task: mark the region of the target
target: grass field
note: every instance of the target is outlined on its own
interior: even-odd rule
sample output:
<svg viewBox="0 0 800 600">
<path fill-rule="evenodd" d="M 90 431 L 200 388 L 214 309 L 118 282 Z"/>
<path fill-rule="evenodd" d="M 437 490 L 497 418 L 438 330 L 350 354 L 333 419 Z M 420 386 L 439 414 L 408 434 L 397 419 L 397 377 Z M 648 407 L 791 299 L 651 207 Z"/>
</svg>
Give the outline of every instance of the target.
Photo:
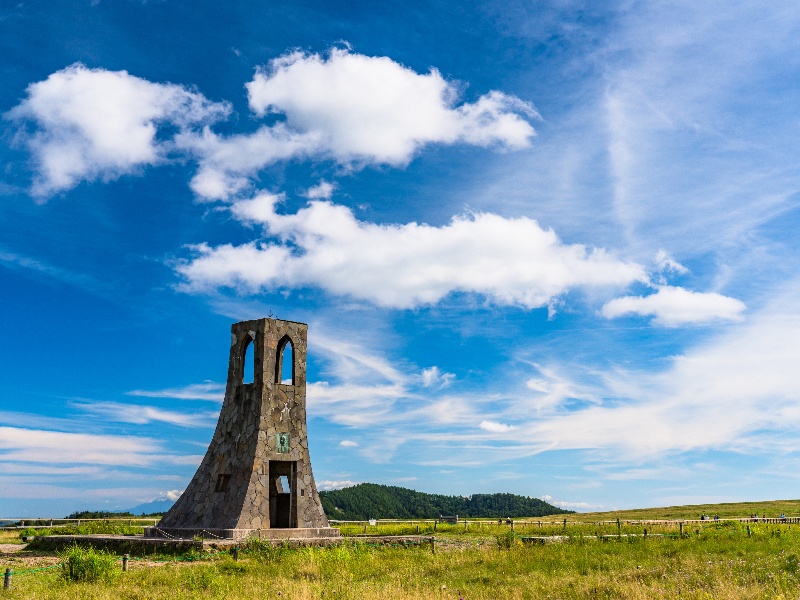
<svg viewBox="0 0 800 600">
<path fill-rule="evenodd" d="M 668 518 L 696 518 L 702 513 L 724 516 L 776 515 L 798 516 L 798 502 L 786 502 L 656 509 L 570 516 L 565 534 L 561 515 L 550 524 L 508 527 L 495 524 L 437 526 L 435 554 L 428 545 L 411 548 L 376 547 L 365 537 L 336 548 L 274 549 L 254 543 L 235 561 L 227 554 L 197 557 L 193 561 L 170 558 L 131 561 L 131 570 L 99 583 L 71 583 L 62 578 L 58 567 L 27 573 L 16 563 L 12 589 L 1 595 L 7 598 L 95 598 L 99 599 L 192 598 L 260 599 L 265 598 L 450 598 L 479 599 L 526 598 L 800 598 L 800 525 L 745 523 L 726 521 L 687 525 L 681 538 L 676 524 L 662 525 L 629 523 L 597 525 L 601 521 Z M 567 535 L 562 543 L 532 544 L 522 540 L 537 535 Z M 370 533 L 388 534 L 413 525 L 395 524 L 368 528 Z M 0 543 L 7 543 L 13 533 L 1 533 Z M 608 538 L 621 530 L 622 538 Z M 49 556 L 50 565 L 59 560 Z"/>
</svg>

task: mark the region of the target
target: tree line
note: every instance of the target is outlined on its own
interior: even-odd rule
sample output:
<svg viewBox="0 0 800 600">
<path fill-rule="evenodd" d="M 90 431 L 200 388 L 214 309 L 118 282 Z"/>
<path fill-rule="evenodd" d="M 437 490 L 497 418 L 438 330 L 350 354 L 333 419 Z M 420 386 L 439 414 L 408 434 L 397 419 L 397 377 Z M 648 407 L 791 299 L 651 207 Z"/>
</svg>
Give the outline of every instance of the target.
<svg viewBox="0 0 800 600">
<path fill-rule="evenodd" d="M 319 493 L 323 507 L 329 519 L 340 520 L 394 519 L 437 518 L 441 515 L 456 515 L 473 518 L 534 517 L 575 512 L 559 508 L 539 499 L 507 493 L 477 494 L 466 497 L 423 493 L 400 487 L 364 483 L 351 487 Z"/>
</svg>

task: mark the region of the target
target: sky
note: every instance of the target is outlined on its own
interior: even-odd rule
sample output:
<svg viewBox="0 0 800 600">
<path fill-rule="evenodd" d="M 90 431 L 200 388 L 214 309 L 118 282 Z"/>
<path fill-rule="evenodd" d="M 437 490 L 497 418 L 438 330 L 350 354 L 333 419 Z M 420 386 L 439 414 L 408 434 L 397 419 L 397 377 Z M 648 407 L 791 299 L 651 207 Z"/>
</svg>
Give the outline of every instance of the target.
<svg viewBox="0 0 800 600">
<path fill-rule="evenodd" d="M 310 454 L 319 490 L 370 482 L 444 494 L 513 492 L 581 511 L 694 503 L 797 498 L 800 488 L 800 256 L 796 232 L 800 219 L 800 8 L 752 2 L 532 1 L 386 2 L 108 0 L 12 2 L 0 6 L 0 517 L 63 516 L 75 510 L 117 510 L 179 495 L 193 475 L 212 436 L 224 392 L 231 322 L 269 316 L 309 323 L 307 411 Z"/>
</svg>

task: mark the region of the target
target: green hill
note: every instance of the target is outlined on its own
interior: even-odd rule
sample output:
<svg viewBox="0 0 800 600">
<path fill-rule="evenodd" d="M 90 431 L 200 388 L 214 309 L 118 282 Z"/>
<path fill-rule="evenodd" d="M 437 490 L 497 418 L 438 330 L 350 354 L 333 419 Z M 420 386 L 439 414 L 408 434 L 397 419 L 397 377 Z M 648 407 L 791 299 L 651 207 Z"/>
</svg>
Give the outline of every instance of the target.
<svg viewBox="0 0 800 600">
<path fill-rule="evenodd" d="M 441 515 L 456 515 L 474 518 L 529 517 L 574 512 L 558 508 L 539 499 L 505 493 L 489 494 L 475 494 L 469 497 L 428 494 L 400 487 L 364 483 L 352 487 L 319 493 L 323 507 L 328 517 L 335 520 L 366 520 L 372 518 L 394 519 L 437 518 Z"/>
</svg>

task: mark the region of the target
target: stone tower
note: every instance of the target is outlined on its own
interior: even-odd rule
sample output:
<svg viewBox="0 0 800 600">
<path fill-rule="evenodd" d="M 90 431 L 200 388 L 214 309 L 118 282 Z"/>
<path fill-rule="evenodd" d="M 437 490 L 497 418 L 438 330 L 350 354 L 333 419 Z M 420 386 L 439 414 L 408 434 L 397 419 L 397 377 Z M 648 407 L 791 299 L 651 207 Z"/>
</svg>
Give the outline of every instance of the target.
<svg viewBox="0 0 800 600">
<path fill-rule="evenodd" d="M 149 528 L 145 535 L 238 539 L 252 535 L 268 538 L 281 537 L 327 537 L 340 535 L 338 530 L 330 528 L 317 492 L 310 463 L 306 426 L 306 378 L 307 324 L 267 318 L 233 324 L 226 391 L 216 430 L 202 463 L 185 491 L 156 527 Z"/>
</svg>

